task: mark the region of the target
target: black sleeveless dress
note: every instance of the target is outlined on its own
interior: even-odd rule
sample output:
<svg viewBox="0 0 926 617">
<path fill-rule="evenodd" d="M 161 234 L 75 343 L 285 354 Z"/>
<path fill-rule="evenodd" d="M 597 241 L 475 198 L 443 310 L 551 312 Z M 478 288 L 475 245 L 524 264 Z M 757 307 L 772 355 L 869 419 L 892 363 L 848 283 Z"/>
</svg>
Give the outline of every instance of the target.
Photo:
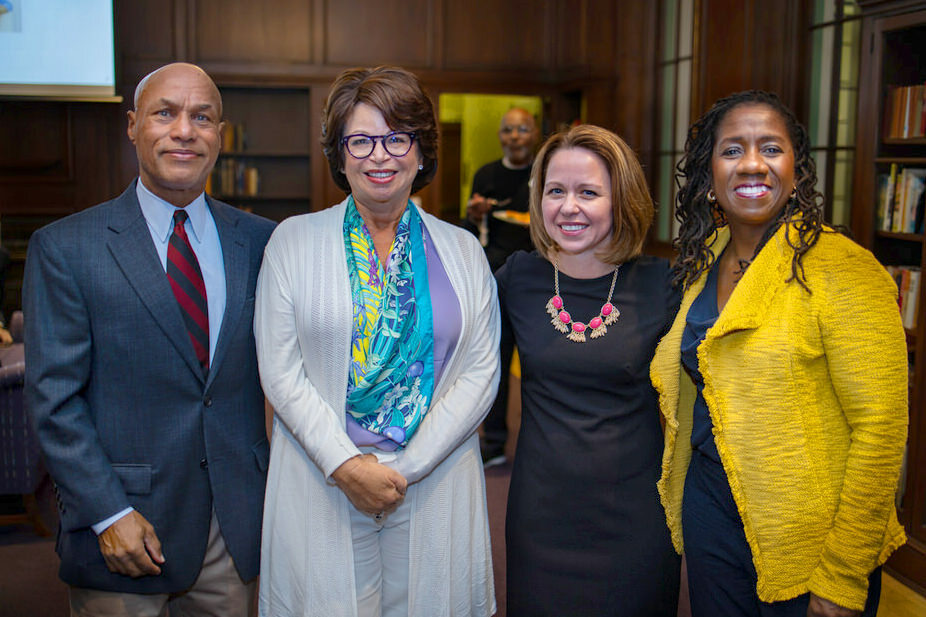
<svg viewBox="0 0 926 617">
<path fill-rule="evenodd" d="M 522 374 L 522 420 L 511 479 L 506 522 L 507 562 L 507 608 L 509 617 L 567 616 L 675 617 L 677 610 L 680 559 L 673 549 L 655 484 L 660 475 L 663 440 L 656 395 L 649 378 L 649 367 L 656 345 L 673 320 L 680 297 L 668 285 L 668 261 L 643 256 L 621 266 L 612 301 L 622 314 L 603 337 L 578 344 L 553 328 L 544 306 L 553 294 L 553 266 L 538 254 L 517 252 L 497 274 L 504 336 L 513 336 L 519 348 Z M 573 279 L 560 273 L 560 294 L 573 318 L 586 323 L 599 312 L 610 287 L 612 275 L 587 280 Z"/>
</svg>

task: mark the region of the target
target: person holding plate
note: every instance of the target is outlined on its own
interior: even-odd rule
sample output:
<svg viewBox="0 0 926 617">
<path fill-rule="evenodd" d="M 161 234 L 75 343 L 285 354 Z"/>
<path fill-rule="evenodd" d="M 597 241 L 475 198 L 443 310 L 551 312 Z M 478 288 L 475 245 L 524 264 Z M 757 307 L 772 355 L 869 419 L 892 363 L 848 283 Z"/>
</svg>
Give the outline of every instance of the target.
<svg viewBox="0 0 926 617">
<path fill-rule="evenodd" d="M 471 197 L 467 205 L 467 214 L 462 226 L 479 237 L 493 272 L 503 265 L 510 255 L 517 250 L 532 250 L 530 234 L 524 221 L 516 218 L 519 214 L 528 215 L 528 185 L 534 153 L 540 134 L 533 116 L 524 108 L 513 108 L 504 113 L 498 134 L 504 157 L 480 167 L 474 176 Z M 483 460 L 486 467 L 503 464 L 507 461 L 505 454 L 505 446 L 508 437 L 507 418 L 510 367 L 514 350 L 513 345 L 503 345 L 500 351 L 502 371 L 497 397 L 484 422 L 481 446 Z"/>
</svg>

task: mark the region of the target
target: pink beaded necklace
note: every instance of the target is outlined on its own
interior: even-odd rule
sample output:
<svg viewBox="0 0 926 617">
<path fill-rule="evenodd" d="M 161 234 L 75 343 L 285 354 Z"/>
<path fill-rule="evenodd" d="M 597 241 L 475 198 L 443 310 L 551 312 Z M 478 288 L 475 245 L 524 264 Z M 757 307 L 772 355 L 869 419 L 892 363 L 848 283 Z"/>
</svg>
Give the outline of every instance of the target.
<svg viewBox="0 0 926 617">
<path fill-rule="evenodd" d="M 557 264 L 554 260 L 554 287 L 555 295 L 551 297 L 546 306 L 546 310 L 552 316 L 551 323 L 556 330 L 567 335 L 568 340 L 581 343 L 586 342 L 585 331 L 591 329 L 590 338 L 594 339 L 603 336 L 607 333 L 607 326 L 615 323 L 620 315 L 620 311 L 611 302 L 620 266 L 616 264 L 608 296 L 598 315 L 592 318 L 587 324 L 580 322 L 573 321 L 571 315 L 564 309 L 564 302 L 560 295 L 559 288 Z"/>
</svg>

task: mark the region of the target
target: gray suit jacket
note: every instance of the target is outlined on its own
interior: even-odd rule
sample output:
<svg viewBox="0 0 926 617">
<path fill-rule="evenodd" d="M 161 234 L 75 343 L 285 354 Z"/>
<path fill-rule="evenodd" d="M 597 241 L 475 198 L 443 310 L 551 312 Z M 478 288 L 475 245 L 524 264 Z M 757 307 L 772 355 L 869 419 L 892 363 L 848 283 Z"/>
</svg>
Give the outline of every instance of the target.
<svg viewBox="0 0 926 617">
<path fill-rule="evenodd" d="M 174 592 L 191 586 L 201 567 L 213 507 L 225 541 L 243 581 L 258 575 L 262 504 L 269 450 L 265 432 L 263 394 L 259 383 L 252 326 L 255 286 L 264 248 L 275 224 L 215 200 L 207 199 L 218 230 L 226 273 L 227 305 L 208 376 L 205 381 L 139 205 L 134 181 L 120 197 L 55 222 L 34 233 L 29 242 L 24 283 L 26 366 L 26 403 L 33 419 L 47 466 L 56 484 L 60 516 L 57 549 L 61 559 L 60 577 L 73 586 L 134 593 Z M 134 579 L 108 572 L 90 526 L 131 505 L 154 525 L 167 560 L 160 575 Z"/>
</svg>

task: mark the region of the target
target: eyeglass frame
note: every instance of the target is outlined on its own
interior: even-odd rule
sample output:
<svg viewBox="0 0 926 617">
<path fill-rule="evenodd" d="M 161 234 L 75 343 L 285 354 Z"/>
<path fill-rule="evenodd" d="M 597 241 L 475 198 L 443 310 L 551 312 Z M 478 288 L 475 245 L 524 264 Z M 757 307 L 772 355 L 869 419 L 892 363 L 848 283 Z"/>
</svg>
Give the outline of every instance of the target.
<svg viewBox="0 0 926 617">
<path fill-rule="evenodd" d="M 407 156 L 418 137 L 414 131 L 391 131 L 384 135 L 375 136 L 362 133 L 354 133 L 341 138 L 340 143 L 351 157 L 358 160 L 362 160 L 371 157 L 375 151 L 378 139 L 386 153 L 395 158 L 401 158 Z M 393 154 L 386 145 L 386 138 L 397 134 L 408 135 L 410 139 L 408 150 L 401 155 Z M 374 143 L 368 155 L 363 156 L 356 156 L 351 151 L 347 141 L 351 138 L 360 136 L 368 138 Z"/>
<path fill-rule="evenodd" d="M 499 133 L 503 134 L 508 135 L 515 133 L 522 135 L 528 135 L 534 132 L 534 129 L 524 123 L 519 125 L 504 125 L 499 129 Z"/>
</svg>

